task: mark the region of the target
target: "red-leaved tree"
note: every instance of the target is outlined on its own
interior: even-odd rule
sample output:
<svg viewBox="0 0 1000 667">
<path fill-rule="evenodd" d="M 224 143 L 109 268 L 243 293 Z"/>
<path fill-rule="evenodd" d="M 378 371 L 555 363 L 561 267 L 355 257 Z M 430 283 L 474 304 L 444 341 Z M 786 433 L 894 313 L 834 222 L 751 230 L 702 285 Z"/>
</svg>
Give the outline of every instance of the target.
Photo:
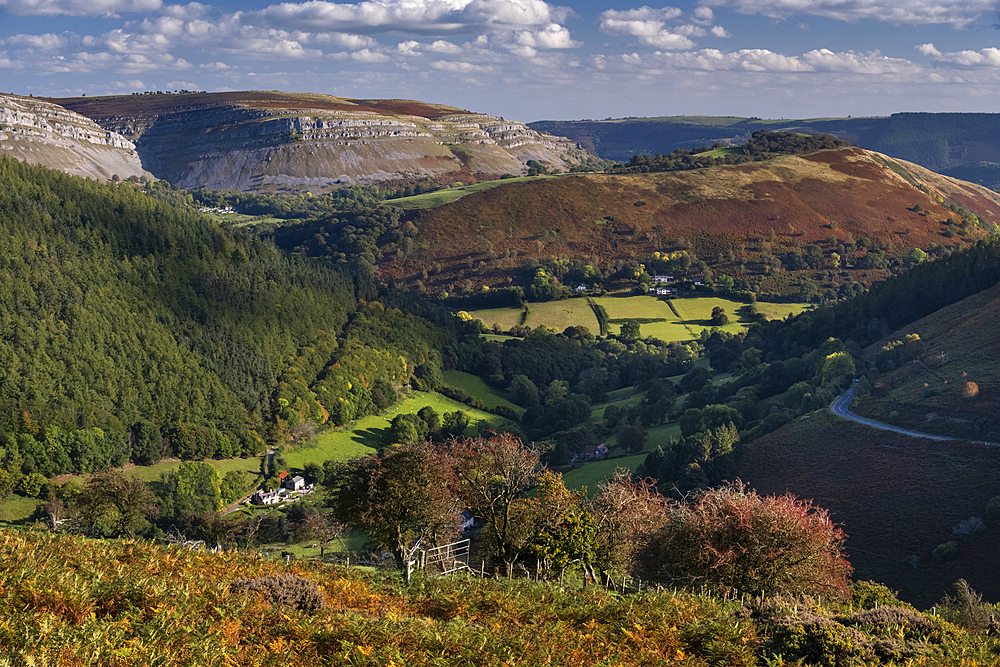
<svg viewBox="0 0 1000 667">
<path fill-rule="evenodd" d="M 641 558 L 646 575 L 669 585 L 706 586 L 714 590 L 766 595 L 781 593 L 847 596 L 849 591 L 849 576 L 853 569 L 845 557 L 842 546 L 847 535 L 833 523 L 826 510 L 791 495 L 761 496 L 736 482 L 669 505 L 666 510 L 666 521 L 647 546 Z"/>
</svg>

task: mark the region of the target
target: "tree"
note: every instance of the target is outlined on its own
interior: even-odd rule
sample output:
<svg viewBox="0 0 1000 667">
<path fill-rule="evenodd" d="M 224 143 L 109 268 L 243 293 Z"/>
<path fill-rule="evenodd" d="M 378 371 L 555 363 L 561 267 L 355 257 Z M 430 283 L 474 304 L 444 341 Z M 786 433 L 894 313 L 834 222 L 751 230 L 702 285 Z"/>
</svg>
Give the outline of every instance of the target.
<svg viewBox="0 0 1000 667">
<path fill-rule="evenodd" d="M 492 550 L 500 561 L 509 564 L 514 562 L 523 550 L 530 535 L 526 530 L 525 524 L 516 519 L 525 510 L 524 493 L 534 486 L 542 469 L 537 452 L 524 446 L 518 438 L 510 434 L 501 434 L 490 438 L 483 437 L 451 442 L 450 454 L 455 458 L 459 479 L 458 494 L 464 505 L 474 516 L 487 522 L 486 536 Z"/>
<path fill-rule="evenodd" d="M 725 309 L 719 306 L 715 306 L 712 310 L 710 318 L 710 321 L 713 326 L 723 326 L 729 323 L 728 315 L 725 313 Z"/>
<path fill-rule="evenodd" d="M 635 452 L 641 451 L 644 444 L 646 435 L 640 427 L 633 425 L 625 425 L 618 431 L 617 438 L 618 445 L 630 451 Z"/>
<path fill-rule="evenodd" d="M 537 494 L 532 503 L 534 509 L 533 534 L 528 543 L 526 551 L 535 558 L 536 562 L 547 574 L 553 570 L 564 570 L 573 563 L 582 562 L 585 568 L 593 559 L 596 548 L 597 528 L 593 516 L 585 504 L 585 493 L 567 489 L 560 475 L 546 471 L 540 477 Z"/>
<path fill-rule="evenodd" d="M 178 521 L 188 516 L 213 512 L 222 508 L 222 479 L 214 467 L 207 463 L 188 461 L 183 463 L 174 471 L 162 473 L 157 493 L 159 497 L 162 517 L 168 520 Z"/>
<path fill-rule="evenodd" d="M 666 520 L 667 499 L 658 492 L 655 479 L 634 479 L 628 470 L 619 467 L 610 478 L 600 483 L 598 492 L 590 502 L 590 510 L 595 520 L 597 529 L 596 565 L 606 571 L 621 573 L 637 570 L 638 565 L 637 557 L 643 547 L 652 540 L 652 536 L 662 527 Z"/>
<path fill-rule="evenodd" d="M 443 450 L 427 443 L 406 446 L 392 446 L 379 453 L 327 465 L 328 474 L 324 483 L 328 490 L 328 498 L 336 520 L 365 532 L 373 543 L 392 552 L 399 568 L 404 570 L 409 581 L 408 553 L 415 540 L 435 542 L 446 533 L 448 527 L 457 525 L 457 505 L 453 492 L 455 481 L 451 461 Z"/>
<path fill-rule="evenodd" d="M 76 503 L 80 513 L 80 519 L 87 533 L 97 537 L 115 537 L 123 535 L 134 536 L 149 527 L 149 519 L 155 517 L 157 509 L 153 494 L 148 485 L 137 478 L 127 478 L 119 471 L 106 471 L 92 477 L 77 498 Z"/>
<path fill-rule="evenodd" d="M 739 482 L 703 492 L 692 498 L 667 505 L 664 526 L 655 534 L 642 555 L 647 576 L 668 584 L 694 586 L 706 585 L 720 591 L 737 591 L 756 595 L 793 594 L 848 595 L 851 567 L 842 550 L 846 534 L 831 521 L 828 512 L 790 494 L 762 497 Z"/>
<path fill-rule="evenodd" d="M 632 340 L 640 338 L 640 324 L 632 320 L 628 320 L 621 325 L 621 334 L 622 338 Z"/>
</svg>

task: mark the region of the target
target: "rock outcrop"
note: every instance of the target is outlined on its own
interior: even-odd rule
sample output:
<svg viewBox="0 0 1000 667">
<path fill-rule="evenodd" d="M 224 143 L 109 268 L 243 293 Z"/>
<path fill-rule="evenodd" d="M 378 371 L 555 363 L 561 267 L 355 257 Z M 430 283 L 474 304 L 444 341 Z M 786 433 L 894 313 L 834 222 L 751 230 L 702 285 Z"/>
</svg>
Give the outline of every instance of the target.
<svg viewBox="0 0 1000 667">
<path fill-rule="evenodd" d="M 270 92 L 187 93 L 51 100 L 91 118 L 107 130 L 132 139 L 146 169 L 180 187 L 269 191 L 323 191 L 343 185 L 426 179 L 442 182 L 469 179 L 473 177 L 525 173 L 527 161 L 534 160 L 547 167 L 564 170 L 594 156 L 567 139 L 534 131 L 521 123 L 447 107 L 402 100 L 351 100 L 329 96 Z"/>
<path fill-rule="evenodd" d="M 0 94 L 0 154 L 85 177 L 106 180 L 116 175 L 121 179 L 146 176 L 132 142 L 116 132 L 104 129 L 88 118 L 57 105 L 37 99 Z"/>
</svg>

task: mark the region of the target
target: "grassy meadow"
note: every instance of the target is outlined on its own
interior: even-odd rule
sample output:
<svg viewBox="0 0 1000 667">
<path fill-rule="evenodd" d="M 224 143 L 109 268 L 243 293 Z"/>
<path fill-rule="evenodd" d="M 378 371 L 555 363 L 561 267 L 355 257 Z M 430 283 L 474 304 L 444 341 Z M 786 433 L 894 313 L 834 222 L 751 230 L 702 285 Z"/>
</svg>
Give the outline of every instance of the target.
<svg viewBox="0 0 1000 667">
<path fill-rule="evenodd" d="M 387 205 L 407 210 L 435 208 L 454 201 L 468 194 L 494 188 L 503 184 L 550 178 L 552 176 L 523 176 L 493 181 L 485 181 L 470 185 L 446 188 L 416 195 L 387 200 L 383 203 Z"/>
<path fill-rule="evenodd" d="M 667 302 L 652 296 L 635 296 L 607 296 L 593 298 L 594 302 L 604 307 L 611 319 L 661 319 L 665 321 L 640 324 L 640 336 L 652 337 L 665 341 L 682 341 L 697 338 L 703 329 L 713 328 L 710 321 L 713 308 L 722 307 L 731 321 L 719 329 L 735 335 L 751 323 L 742 313 L 744 303 L 720 297 L 704 297 L 682 298 L 670 300 L 680 317 L 674 314 Z M 542 324 L 561 332 L 570 326 L 585 326 L 595 335 L 599 329 L 596 317 L 585 299 L 575 298 L 564 300 L 528 304 L 528 314 L 523 324 L 534 328 Z M 468 311 L 471 316 L 482 321 L 489 326 L 498 325 L 504 330 L 521 323 L 522 310 L 515 308 L 495 308 Z M 789 313 L 796 314 L 813 307 L 806 303 L 758 303 L 758 308 L 769 319 L 785 318 Z M 621 325 L 612 323 L 608 330 L 613 334 L 620 334 Z"/>
<path fill-rule="evenodd" d="M 487 407 L 494 408 L 504 405 L 521 415 L 526 409 L 517 405 L 508 400 L 506 393 L 489 385 L 476 375 L 455 370 L 447 370 L 443 373 L 446 385 L 463 389 L 469 395 L 483 400 Z"/>
<path fill-rule="evenodd" d="M 386 411 L 384 415 L 372 415 L 342 429 L 324 429 L 301 444 L 285 445 L 282 452 L 289 468 L 301 470 L 309 462 L 321 463 L 332 459 L 341 460 L 374 452 L 386 441 L 392 418 L 403 412 L 415 413 L 425 406 L 433 407 L 439 413 L 463 410 L 470 415 L 470 423 L 465 435 L 476 435 L 481 423 L 497 428 L 506 421 L 501 417 L 468 406 L 438 394 L 413 391 L 410 396 Z M 0 503 L 0 526 L 24 524 L 46 500 L 13 495 Z M 223 476 L 231 470 L 242 471 L 256 478 L 260 474 L 261 456 L 221 460 L 205 460 Z M 181 462 L 177 459 L 167 459 L 150 466 L 127 466 L 124 474 L 148 482 L 158 481 L 161 475 L 177 468 Z M 86 477 L 81 475 L 69 475 L 58 478 L 62 484 L 77 479 L 81 484 Z M 494 401 L 506 401 L 498 395 L 489 397 Z M 511 405 L 523 413 L 523 408 Z M 468 392 L 479 397 L 479 392 Z"/>
</svg>

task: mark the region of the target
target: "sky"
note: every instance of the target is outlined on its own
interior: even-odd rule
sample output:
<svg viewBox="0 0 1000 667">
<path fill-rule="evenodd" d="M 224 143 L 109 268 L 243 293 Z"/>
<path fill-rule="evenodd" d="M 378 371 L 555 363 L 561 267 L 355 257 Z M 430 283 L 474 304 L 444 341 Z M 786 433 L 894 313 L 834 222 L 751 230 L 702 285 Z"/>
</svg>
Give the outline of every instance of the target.
<svg viewBox="0 0 1000 667">
<path fill-rule="evenodd" d="M 520 121 L 686 115 L 803 118 L 886 115 L 906 111 L 1000 112 L 1000 0 L 702 0 L 649 5 L 619 0 L 571 0 L 557 5 L 540 0 L 368 0 L 359 2 L 259 0 L 174 4 L 166 0 L 0 0 L 0 92 L 40 96 L 106 95 L 159 90 L 274 90 L 323 93 L 350 98 L 403 98 L 448 105 Z"/>
</svg>

